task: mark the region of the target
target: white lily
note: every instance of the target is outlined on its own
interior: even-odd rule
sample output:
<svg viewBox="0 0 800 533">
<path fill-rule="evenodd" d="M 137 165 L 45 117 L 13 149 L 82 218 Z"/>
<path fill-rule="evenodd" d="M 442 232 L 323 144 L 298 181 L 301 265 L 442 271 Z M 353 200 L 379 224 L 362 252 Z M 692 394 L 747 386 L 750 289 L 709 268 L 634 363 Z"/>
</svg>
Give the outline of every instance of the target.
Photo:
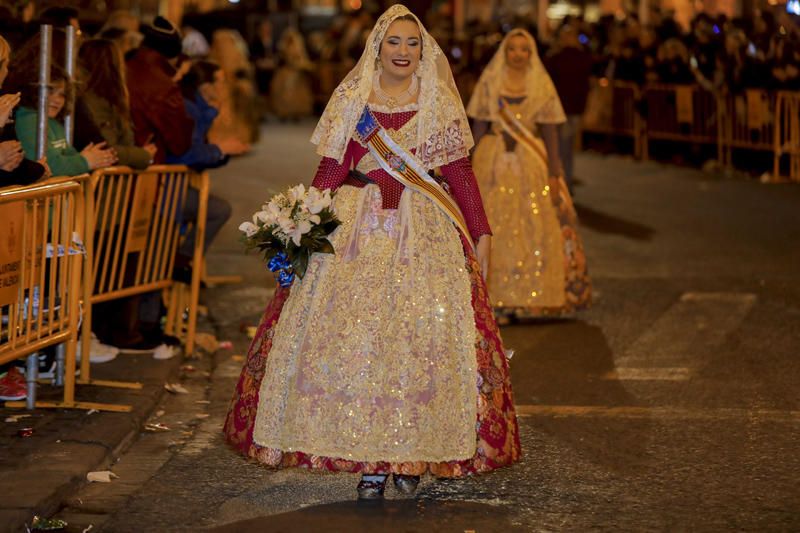
<svg viewBox="0 0 800 533">
<path fill-rule="evenodd" d="M 313 187 L 309 189 L 308 194 L 304 202 L 304 204 L 312 214 L 316 214 L 320 212 L 324 209 L 330 206 L 331 202 L 330 191 L 328 190 L 322 192 Z"/>
<path fill-rule="evenodd" d="M 289 233 L 293 242 L 298 246 L 300 246 L 302 236 L 310 231 L 312 226 L 310 222 L 306 221 L 300 221 L 294 230 Z"/>
<path fill-rule="evenodd" d="M 245 221 L 240 225 L 238 229 L 243 232 L 244 232 L 247 237 L 251 237 L 257 233 L 259 229 L 256 225 L 250 222 Z"/>
</svg>

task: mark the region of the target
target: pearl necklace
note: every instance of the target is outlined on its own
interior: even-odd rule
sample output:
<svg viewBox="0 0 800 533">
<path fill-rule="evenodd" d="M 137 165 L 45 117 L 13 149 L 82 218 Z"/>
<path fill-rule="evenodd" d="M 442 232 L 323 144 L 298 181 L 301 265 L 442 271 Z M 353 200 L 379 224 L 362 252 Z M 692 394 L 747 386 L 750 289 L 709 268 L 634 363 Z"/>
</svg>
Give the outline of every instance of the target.
<svg viewBox="0 0 800 533">
<path fill-rule="evenodd" d="M 408 88 L 399 95 L 395 96 L 390 95 L 383 90 L 380 85 L 380 72 L 376 71 L 373 78 L 373 91 L 378 98 L 390 109 L 405 103 L 413 98 L 418 91 L 419 83 L 416 73 L 412 73 L 412 78 Z"/>
</svg>

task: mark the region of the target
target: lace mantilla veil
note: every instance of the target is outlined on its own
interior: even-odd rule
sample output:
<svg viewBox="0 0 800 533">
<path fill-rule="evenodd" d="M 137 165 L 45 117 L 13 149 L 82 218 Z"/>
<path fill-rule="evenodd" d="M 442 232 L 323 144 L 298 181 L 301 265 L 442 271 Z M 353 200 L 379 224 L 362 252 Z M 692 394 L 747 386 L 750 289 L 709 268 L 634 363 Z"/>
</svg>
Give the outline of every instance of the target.
<svg viewBox="0 0 800 533">
<path fill-rule="evenodd" d="M 390 24 L 396 19 L 405 15 L 413 16 L 419 27 L 422 40 L 422 56 L 416 73 L 420 81 L 418 104 L 418 125 L 416 145 L 416 154 L 428 170 L 468 156 L 469 150 L 474 144 L 466 115 L 446 56 L 433 38 L 425 29 L 419 19 L 404 6 L 397 3 L 382 14 L 369 36 L 366 47 L 359 61 L 335 90 L 323 113 L 311 138 L 311 142 L 317 145 L 317 153 L 342 162 L 348 143 L 354 132 L 357 121 L 369 99 L 379 54 L 379 47 Z"/>
<path fill-rule="evenodd" d="M 506 48 L 511 37 L 522 36 L 527 40 L 531 51 L 528 70 L 525 79 L 525 89 L 526 97 L 521 106 L 521 114 L 527 119 L 532 119 L 539 123 L 565 123 L 566 117 L 555 87 L 538 54 L 536 43 L 531 34 L 522 29 L 514 29 L 506 35 L 497 51 L 480 76 L 467 107 L 467 114 L 474 119 L 493 122 L 498 120 L 499 98 L 503 91 L 503 86 L 506 75 Z"/>
</svg>

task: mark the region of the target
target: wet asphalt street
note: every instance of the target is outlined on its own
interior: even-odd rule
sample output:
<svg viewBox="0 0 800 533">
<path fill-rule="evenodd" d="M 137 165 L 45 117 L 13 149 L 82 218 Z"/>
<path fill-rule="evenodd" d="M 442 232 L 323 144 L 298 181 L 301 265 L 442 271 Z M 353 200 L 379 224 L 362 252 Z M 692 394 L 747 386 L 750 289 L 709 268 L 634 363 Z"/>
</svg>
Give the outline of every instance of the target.
<svg viewBox="0 0 800 533">
<path fill-rule="evenodd" d="M 762 185 L 751 179 L 718 177 L 687 169 L 587 153 L 579 158 L 576 202 L 595 292 L 594 308 L 573 319 L 512 325 L 502 329 L 505 344 L 515 350 L 511 367 L 525 459 L 515 467 L 481 477 L 446 481 L 425 478 L 415 498 L 403 497 L 389 487 L 385 503 L 364 505 L 355 501 L 356 476 L 289 470 L 275 472 L 245 461 L 223 445 L 220 429 L 246 348 L 245 326 L 255 325 L 271 291 L 271 282 L 256 256 L 242 254 L 236 229 L 271 193 L 293 183 L 309 180 L 318 161 L 308 140 L 313 124 L 269 125 L 254 153 L 213 174 L 214 189 L 234 205 L 234 216 L 212 247 L 208 267 L 214 274 L 243 274 L 245 283 L 208 289 L 203 296 L 220 339 L 232 339 L 235 348 L 192 363 L 212 373 L 186 377 L 189 396 L 167 397 L 161 416 L 172 421 L 201 420 L 187 432 L 146 433 L 112 469 L 121 477 L 117 484 L 87 486 L 62 512 L 75 527 L 92 522 L 99 531 L 386 531 L 499 532 L 522 531 L 800 531 L 800 185 Z"/>
</svg>

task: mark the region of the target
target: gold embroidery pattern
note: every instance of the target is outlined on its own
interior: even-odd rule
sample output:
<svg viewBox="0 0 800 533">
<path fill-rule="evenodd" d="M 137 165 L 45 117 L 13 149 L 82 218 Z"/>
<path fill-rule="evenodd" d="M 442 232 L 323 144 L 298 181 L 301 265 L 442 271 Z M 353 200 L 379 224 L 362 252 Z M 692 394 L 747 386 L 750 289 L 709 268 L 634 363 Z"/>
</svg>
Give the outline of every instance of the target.
<svg viewBox="0 0 800 533">
<path fill-rule="evenodd" d="M 470 458 L 476 452 L 475 421 L 477 416 L 476 361 L 476 333 L 471 302 L 471 282 L 464 264 L 462 243 L 457 231 L 436 206 L 420 195 L 405 190 L 398 210 L 382 210 L 379 187 L 372 185 L 363 188 L 341 187 L 336 195 L 335 208 L 343 223 L 332 236 L 337 255 L 315 254 L 304 278 L 295 283 L 277 324 L 261 387 L 253 437 L 258 446 L 358 461 L 447 461 Z"/>
</svg>

